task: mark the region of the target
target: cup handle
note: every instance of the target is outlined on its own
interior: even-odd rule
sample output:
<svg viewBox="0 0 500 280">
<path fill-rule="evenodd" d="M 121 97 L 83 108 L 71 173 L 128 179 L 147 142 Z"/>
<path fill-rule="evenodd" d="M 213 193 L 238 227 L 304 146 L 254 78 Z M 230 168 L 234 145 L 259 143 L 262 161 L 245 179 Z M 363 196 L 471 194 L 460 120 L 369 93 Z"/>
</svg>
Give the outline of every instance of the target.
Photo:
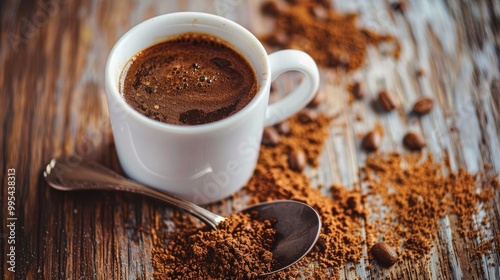
<svg viewBox="0 0 500 280">
<path fill-rule="evenodd" d="M 319 73 L 318 68 L 315 62 L 307 53 L 297 50 L 280 50 L 269 55 L 269 60 L 271 71 L 271 81 L 273 81 L 281 74 L 288 71 L 298 71 L 303 73 L 305 77 L 298 86 L 283 98 L 269 105 L 266 112 L 265 122 L 265 126 L 270 126 L 278 123 L 288 118 L 306 106 L 310 102 L 317 92 L 319 85 Z"/>
</svg>

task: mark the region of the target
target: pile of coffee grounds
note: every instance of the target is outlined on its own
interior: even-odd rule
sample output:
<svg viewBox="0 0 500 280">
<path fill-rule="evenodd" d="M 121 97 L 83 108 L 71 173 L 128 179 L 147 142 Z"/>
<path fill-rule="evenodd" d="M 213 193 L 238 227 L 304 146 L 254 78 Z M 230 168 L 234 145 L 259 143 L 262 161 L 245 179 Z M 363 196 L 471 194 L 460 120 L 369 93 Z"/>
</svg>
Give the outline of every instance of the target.
<svg viewBox="0 0 500 280">
<path fill-rule="evenodd" d="M 247 213 L 238 213 L 230 216 L 218 226 L 218 230 L 213 230 L 207 227 L 201 227 L 193 226 L 171 232 L 168 238 L 168 243 L 165 247 L 157 246 L 154 250 L 153 264 L 155 271 L 155 278 L 162 279 L 253 279 L 262 274 L 270 271 L 273 258 L 272 257 L 271 246 L 274 240 L 275 234 L 273 227 L 273 221 L 267 220 L 261 220 Z"/>
<path fill-rule="evenodd" d="M 438 233 L 439 219 L 449 215 L 452 226 L 462 239 L 474 239 L 479 238 L 485 241 L 491 241 L 487 236 L 482 235 L 481 227 L 490 223 L 487 216 L 479 222 L 475 221 L 480 209 L 489 209 L 493 206 L 495 195 L 499 188 L 499 183 L 496 175 L 473 174 L 467 173 L 463 168 L 453 173 L 446 158 L 443 164 L 437 162 L 431 154 L 417 153 L 411 153 L 403 155 L 395 153 L 388 154 L 377 154 L 367 158 L 365 167 L 361 169 L 361 175 L 368 188 L 368 192 L 365 196 L 368 222 L 367 227 L 367 243 L 369 247 L 377 242 L 383 241 L 393 247 L 399 249 L 401 257 L 413 259 L 427 256 L 433 247 Z M 499 251 L 500 247 L 494 248 L 487 245 L 483 245 L 482 254 L 488 253 L 487 249 Z M 470 248 L 472 252 L 481 248 L 475 248 Z M 485 244 L 495 244 L 492 242 L 486 242 Z"/>
<path fill-rule="evenodd" d="M 379 46 L 383 43 L 388 46 L 386 54 L 399 58 L 401 48 L 398 40 L 393 36 L 379 34 L 364 28 L 359 28 L 356 23 L 357 14 L 340 14 L 331 7 L 331 1 L 319 1 L 268 1 L 263 4 L 261 9 L 262 13 L 274 19 L 274 28 L 266 35 L 262 36 L 261 40 L 271 47 L 300 49 L 311 55 L 316 62 L 321 66 L 329 68 L 340 68 L 349 71 L 360 68 L 364 64 L 368 45 Z"/>
</svg>

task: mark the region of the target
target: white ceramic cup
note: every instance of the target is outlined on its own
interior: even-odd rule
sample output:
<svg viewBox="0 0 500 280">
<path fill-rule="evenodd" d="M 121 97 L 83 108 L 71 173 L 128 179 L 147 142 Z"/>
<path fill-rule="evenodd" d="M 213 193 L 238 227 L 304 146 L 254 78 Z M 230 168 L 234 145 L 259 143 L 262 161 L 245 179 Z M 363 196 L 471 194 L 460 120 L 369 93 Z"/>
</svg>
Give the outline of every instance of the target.
<svg viewBox="0 0 500 280">
<path fill-rule="evenodd" d="M 205 204 L 220 200 L 232 194 L 246 184 L 252 175 L 257 162 L 262 134 L 264 126 L 272 125 L 284 120 L 305 107 L 317 91 L 319 83 L 318 67 L 308 54 L 295 50 L 284 50 L 268 55 L 262 45 L 255 36 L 237 23 L 216 15 L 192 12 L 178 12 L 159 16 L 145 21 L 132 28 L 120 38 L 111 51 L 106 66 L 105 83 L 111 122 L 117 154 L 122 168 L 129 177 L 144 184 L 198 204 Z M 248 105 L 231 116 L 215 122 L 192 126 L 179 126 L 156 121 L 141 114 L 127 104 L 119 90 L 122 71 L 129 60 L 140 51 L 173 36 L 188 32 L 196 32 L 210 34 L 222 39 L 243 55 L 254 69 L 258 84 L 258 92 Z M 300 71 L 305 75 L 300 85 L 282 99 L 269 105 L 270 82 L 286 71 Z"/>
</svg>

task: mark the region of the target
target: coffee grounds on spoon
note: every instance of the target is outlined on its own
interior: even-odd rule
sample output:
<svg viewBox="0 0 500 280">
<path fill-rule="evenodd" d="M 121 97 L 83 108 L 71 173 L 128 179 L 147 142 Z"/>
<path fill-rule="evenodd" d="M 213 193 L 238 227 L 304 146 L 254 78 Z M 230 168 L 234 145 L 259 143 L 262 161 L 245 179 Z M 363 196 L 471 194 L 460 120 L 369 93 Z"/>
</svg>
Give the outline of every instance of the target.
<svg viewBox="0 0 500 280">
<path fill-rule="evenodd" d="M 273 259 L 271 249 L 276 232 L 273 228 L 273 221 L 267 220 L 260 220 L 248 214 L 240 213 L 231 215 L 219 225 L 217 231 L 206 227 L 192 227 L 172 232 L 165 247 L 155 247 L 154 252 L 153 265 L 155 269 L 155 278 L 160 279 L 220 279 L 224 278 L 239 279 L 254 279 L 264 273 L 270 272 Z"/>
</svg>

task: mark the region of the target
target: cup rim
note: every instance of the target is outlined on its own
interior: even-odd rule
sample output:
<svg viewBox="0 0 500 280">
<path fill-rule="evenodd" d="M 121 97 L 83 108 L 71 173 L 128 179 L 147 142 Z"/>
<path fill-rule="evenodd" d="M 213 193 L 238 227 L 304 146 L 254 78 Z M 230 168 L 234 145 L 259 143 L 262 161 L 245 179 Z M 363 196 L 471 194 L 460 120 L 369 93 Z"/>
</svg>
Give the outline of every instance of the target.
<svg viewBox="0 0 500 280">
<path fill-rule="evenodd" d="M 249 31 L 238 23 L 214 14 L 198 12 L 175 12 L 161 15 L 145 20 L 136 25 L 123 34 L 114 45 L 108 57 L 105 69 L 105 74 L 106 94 L 110 97 L 125 111 L 129 117 L 133 117 L 142 124 L 156 129 L 184 134 L 190 134 L 208 132 L 227 128 L 235 125 L 241 119 L 247 117 L 258 105 L 265 96 L 265 89 L 270 87 L 270 72 L 268 54 L 258 39 Z M 179 22 L 184 22 L 189 19 L 193 25 L 200 24 L 198 20 L 202 18 L 210 20 L 220 21 L 220 26 L 229 26 L 237 31 L 234 37 L 244 36 L 251 41 L 255 49 L 260 53 L 263 73 L 260 77 L 255 73 L 259 86 L 255 95 L 249 103 L 240 110 L 232 115 L 217 121 L 204 124 L 194 125 L 178 125 L 157 121 L 146 116 L 137 111 L 125 101 L 119 90 L 119 81 L 112 80 L 111 73 L 115 67 L 116 63 L 117 53 L 125 46 L 125 42 L 131 37 L 136 36 L 143 27 L 155 23 L 160 25 L 162 21 L 173 17 L 178 17 Z M 235 48 L 243 55 L 255 71 L 254 65 L 241 50 Z M 201 25 L 213 26 L 213 24 L 202 23 Z M 119 70 L 122 71 L 124 66 Z"/>
</svg>

